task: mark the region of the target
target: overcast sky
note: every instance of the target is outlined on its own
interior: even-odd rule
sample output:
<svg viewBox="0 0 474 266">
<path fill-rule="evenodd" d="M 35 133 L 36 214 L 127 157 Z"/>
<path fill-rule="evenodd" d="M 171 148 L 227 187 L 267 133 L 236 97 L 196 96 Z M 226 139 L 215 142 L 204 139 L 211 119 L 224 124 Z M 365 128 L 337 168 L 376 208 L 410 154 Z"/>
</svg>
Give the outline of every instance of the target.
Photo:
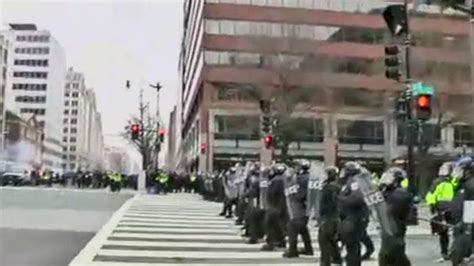
<svg viewBox="0 0 474 266">
<path fill-rule="evenodd" d="M 182 0 L 127 1 L 123 0 L 60 0 L 54 1 L 32 0 L 1 0 L 0 17 L 3 23 L 34 23 L 41 29 L 48 29 L 65 50 L 67 65 L 85 74 L 86 84 L 89 88 L 94 88 L 97 96 L 98 109 L 102 114 L 104 131 L 108 134 L 116 134 L 124 128 L 127 119 L 138 112 L 138 86 L 143 85 L 146 92 L 146 99 L 155 111 L 156 94 L 147 84 L 159 81 L 164 87 L 160 95 L 160 108 L 162 120 L 168 121 L 169 113 L 176 102 L 178 83 L 178 74 L 177 69 L 182 29 Z M 127 91 L 124 84 L 127 79 L 131 80 L 132 89 Z"/>
</svg>

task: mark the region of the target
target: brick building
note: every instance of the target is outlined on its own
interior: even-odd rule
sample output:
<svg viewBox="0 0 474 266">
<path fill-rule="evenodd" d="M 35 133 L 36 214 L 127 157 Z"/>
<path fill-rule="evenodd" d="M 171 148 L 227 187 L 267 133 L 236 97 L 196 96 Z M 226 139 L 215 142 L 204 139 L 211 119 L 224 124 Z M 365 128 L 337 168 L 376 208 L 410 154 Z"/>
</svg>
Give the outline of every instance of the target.
<svg viewBox="0 0 474 266">
<path fill-rule="evenodd" d="M 329 164 L 338 160 L 361 159 L 369 162 L 375 167 L 404 155 L 406 151 L 403 126 L 399 126 L 393 116 L 394 98 L 405 87 L 384 77 L 384 46 L 393 42 L 381 15 L 384 6 L 401 1 L 347 0 L 244 0 L 186 0 L 184 6 L 184 29 L 180 62 L 181 89 L 179 94 L 177 131 L 182 137 L 176 144 L 180 168 L 210 171 L 215 170 L 240 160 L 251 160 L 260 158 L 262 149 L 258 100 L 248 96 L 247 89 L 268 90 L 280 86 L 279 73 L 285 67 L 285 87 L 300 88 L 313 93 L 311 99 L 295 102 L 294 117 L 305 121 L 305 126 L 297 129 L 302 133 L 291 142 L 289 154 L 296 158 L 323 159 Z M 473 90 L 470 84 L 469 34 L 470 25 L 467 18 L 449 10 L 442 12 L 435 6 L 418 5 L 412 8 L 411 23 L 414 44 L 412 65 L 415 78 L 435 86 L 437 90 L 435 117 L 424 133 L 433 136 L 435 144 L 431 153 L 453 154 L 474 146 L 473 127 L 458 121 L 438 128 L 439 113 L 443 122 L 454 119 L 461 108 L 472 103 Z M 206 143 L 208 148 L 204 153 L 200 152 L 201 143 Z M 276 150 L 275 155 L 277 159 L 280 151 Z"/>
</svg>

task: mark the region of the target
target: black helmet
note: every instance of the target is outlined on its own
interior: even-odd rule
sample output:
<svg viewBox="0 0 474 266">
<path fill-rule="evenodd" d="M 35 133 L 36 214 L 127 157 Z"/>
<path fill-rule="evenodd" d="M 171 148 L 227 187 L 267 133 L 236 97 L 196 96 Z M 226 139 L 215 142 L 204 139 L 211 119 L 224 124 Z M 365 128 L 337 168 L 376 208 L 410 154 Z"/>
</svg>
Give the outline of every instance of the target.
<svg viewBox="0 0 474 266">
<path fill-rule="evenodd" d="M 335 166 L 330 166 L 326 168 L 327 181 L 332 181 L 336 180 L 339 174 L 339 169 Z"/>
<path fill-rule="evenodd" d="M 300 164 L 301 170 L 308 171 L 311 167 L 310 162 L 307 160 L 302 160 Z"/>
<path fill-rule="evenodd" d="M 361 171 L 361 167 L 358 163 L 353 161 L 350 161 L 345 163 L 343 168 L 341 172 L 340 173 L 340 177 L 343 179 L 345 179 L 356 175 L 360 173 Z"/>
<path fill-rule="evenodd" d="M 275 164 L 272 168 L 272 169 L 274 173 L 274 174 L 279 175 L 283 174 L 286 170 L 287 168 L 285 164 Z"/>
<path fill-rule="evenodd" d="M 250 171 L 253 173 L 258 173 L 260 170 L 261 166 L 260 162 L 254 162 L 250 168 Z"/>
</svg>

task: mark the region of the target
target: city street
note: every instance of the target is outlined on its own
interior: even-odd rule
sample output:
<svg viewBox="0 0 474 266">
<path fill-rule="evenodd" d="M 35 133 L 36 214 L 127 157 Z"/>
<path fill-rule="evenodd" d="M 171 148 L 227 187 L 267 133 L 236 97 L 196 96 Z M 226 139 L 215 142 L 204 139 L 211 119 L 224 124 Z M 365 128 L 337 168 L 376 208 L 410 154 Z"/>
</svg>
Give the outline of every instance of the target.
<svg viewBox="0 0 474 266">
<path fill-rule="evenodd" d="M 281 257 L 283 251 L 265 252 L 259 251 L 260 245 L 253 245 L 245 244 L 241 236 L 239 227 L 235 225 L 233 219 L 226 219 L 217 215 L 221 209 L 221 204 L 201 200 L 199 196 L 187 194 L 171 194 L 164 196 L 145 195 L 141 194 L 124 205 L 103 228 L 70 265 L 74 266 L 85 265 L 124 265 L 128 264 L 139 265 L 145 264 L 170 265 L 176 264 L 185 265 L 266 265 L 276 264 L 287 265 L 315 265 L 319 256 L 316 231 L 314 227 L 311 233 L 316 253 L 314 257 L 302 256 L 296 259 L 285 259 Z M 438 257 L 438 250 L 437 239 L 431 236 L 425 225 L 410 228 L 408 234 L 407 252 L 414 265 L 431 266 Z M 371 228 L 370 234 L 374 236 L 374 242 L 379 246 L 377 232 Z M 362 265 L 377 265 L 375 258 L 371 261 L 365 262 Z M 435 265 L 448 265 L 446 262 Z"/>
<path fill-rule="evenodd" d="M 46 188 L 16 187 L 0 188 L 0 265 L 23 266 L 65 266 L 95 234 L 114 212 L 118 208 L 132 195 L 131 193 L 111 194 L 101 190 L 83 190 Z"/>
</svg>

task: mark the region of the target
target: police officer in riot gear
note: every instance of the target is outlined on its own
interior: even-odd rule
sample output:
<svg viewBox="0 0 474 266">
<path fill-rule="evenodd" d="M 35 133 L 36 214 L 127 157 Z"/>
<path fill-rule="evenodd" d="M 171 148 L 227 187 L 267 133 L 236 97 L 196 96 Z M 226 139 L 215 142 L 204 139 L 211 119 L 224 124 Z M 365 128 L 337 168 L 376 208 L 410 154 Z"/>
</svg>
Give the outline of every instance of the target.
<svg viewBox="0 0 474 266">
<path fill-rule="evenodd" d="M 472 235 L 473 227 L 472 222 L 474 195 L 474 163 L 472 157 L 465 157 L 458 160 L 455 164 L 453 175 L 459 182 L 457 192 L 454 198 L 453 198 L 450 211 L 451 213 L 454 225 L 453 232 L 453 240 L 450 257 L 453 266 L 463 265 L 463 260 L 471 255 L 472 251 L 472 242 L 473 233 Z"/>
<path fill-rule="evenodd" d="M 347 252 L 346 259 L 346 266 L 361 266 L 361 231 L 364 230 L 364 220 L 367 210 L 363 195 L 359 189 L 358 185 L 355 181 L 354 177 L 361 173 L 361 166 L 355 162 L 347 162 L 342 170 L 340 175 L 342 187 L 341 192 L 339 195 L 340 219 L 339 233 L 341 240 L 345 247 Z"/>
<path fill-rule="evenodd" d="M 247 235 L 250 237 L 248 243 L 250 244 L 254 244 L 258 242 L 258 239 L 262 238 L 263 236 L 259 227 L 258 219 L 257 218 L 259 194 L 260 168 L 260 163 L 254 163 L 251 167 L 249 174 L 249 177 L 246 181 L 246 195 L 248 202 L 248 206 L 246 213 L 246 220 L 245 224 Z"/>
<path fill-rule="evenodd" d="M 455 193 L 455 185 L 452 178 L 453 164 L 450 162 L 446 162 L 439 168 L 438 177 L 433 182 L 428 192 L 425 197 L 426 202 L 429 206 L 431 212 L 434 216 L 431 223 L 432 232 L 439 235 L 439 241 L 441 250 L 442 260 L 449 260 L 449 254 L 448 250 L 449 246 L 449 227 L 442 224 L 445 223 L 452 224 L 452 221 L 449 209 Z"/>
<path fill-rule="evenodd" d="M 289 248 L 284 252 L 283 257 L 291 258 L 300 256 L 297 249 L 297 241 L 298 235 L 301 235 L 304 243 L 304 249 L 301 253 L 305 255 L 312 255 L 314 254 L 312 246 L 310 234 L 307 225 L 308 221 L 307 208 L 307 195 L 309 172 L 308 174 L 309 167 L 309 163 L 301 166 L 306 168 L 297 175 L 294 170 L 290 168 L 286 171 L 284 183 L 285 185 L 285 193 L 288 217 L 289 217 L 288 224 L 288 228 Z"/>
<path fill-rule="evenodd" d="M 226 218 L 231 218 L 233 217 L 233 213 L 232 209 L 233 205 L 236 205 L 237 197 L 237 189 L 235 185 L 236 173 L 237 170 L 236 167 L 231 167 L 225 174 L 223 180 L 222 178 L 223 185 L 225 192 L 225 199 L 223 205 L 223 209 L 221 213 L 218 215 L 223 216 L 225 215 Z"/>
<path fill-rule="evenodd" d="M 320 264 L 321 266 L 342 265 L 342 261 L 337 242 L 337 238 L 339 222 L 338 201 L 338 197 L 340 190 L 340 186 L 337 179 L 339 172 L 338 168 L 334 166 L 326 168 L 326 172 L 325 179 L 320 180 L 322 188 L 320 198 L 319 217 L 320 225 L 318 231 L 318 241 L 321 255 Z"/>
<path fill-rule="evenodd" d="M 361 232 L 360 239 L 361 237 L 361 242 L 364 246 L 365 247 L 365 251 L 361 258 L 363 259 L 361 260 L 369 260 L 375 250 L 374 244 L 367 231 L 370 220 L 370 210 L 367 208 L 365 208 L 365 212 L 363 218 L 363 222 L 364 228 Z M 361 161 L 356 162 L 360 165 L 363 170 L 370 172 L 366 163 L 367 162 Z"/>
<path fill-rule="evenodd" d="M 282 164 L 277 164 L 272 167 L 272 172 L 269 176 L 269 182 L 267 191 L 265 216 L 266 240 L 266 244 L 261 249 L 265 251 L 270 251 L 274 250 L 275 246 L 284 248 L 286 245 L 285 241 L 284 228 L 286 224 L 286 207 L 285 196 L 284 175 L 287 169 L 286 165 Z"/>
<path fill-rule="evenodd" d="M 405 171 L 397 167 L 394 167 L 387 170 L 382 176 L 380 180 L 380 189 L 387 205 L 387 215 L 393 219 L 396 229 L 393 235 L 390 235 L 382 231 L 381 236 L 381 246 L 379 254 L 379 266 L 410 266 L 411 264 L 405 252 L 405 240 L 406 228 L 408 221 L 410 211 L 413 200 L 411 195 L 407 189 L 401 187 L 401 182 L 406 176 Z"/>
</svg>

